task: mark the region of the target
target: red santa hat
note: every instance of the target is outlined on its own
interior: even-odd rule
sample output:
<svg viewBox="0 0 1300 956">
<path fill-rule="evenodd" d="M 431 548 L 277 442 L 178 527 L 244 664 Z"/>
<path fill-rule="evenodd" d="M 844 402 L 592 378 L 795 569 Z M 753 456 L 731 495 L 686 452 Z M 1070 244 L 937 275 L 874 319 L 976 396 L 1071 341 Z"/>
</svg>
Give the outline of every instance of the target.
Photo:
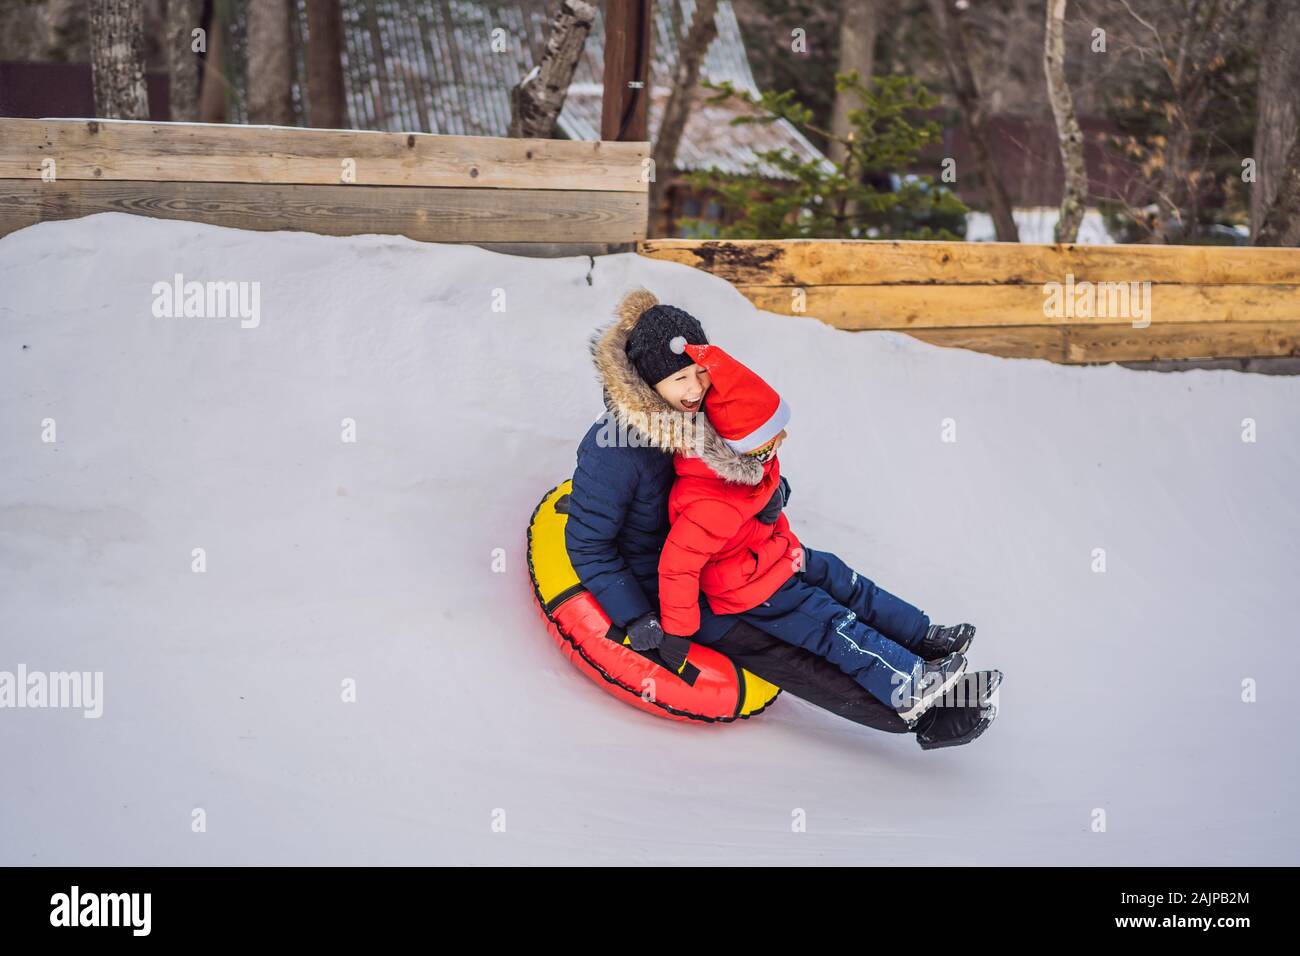
<svg viewBox="0 0 1300 956">
<path fill-rule="evenodd" d="M 705 397 L 705 409 L 711 424 L 732 449 L 742 454 L 759 448 L 771 441 L 787 426 L 791 416 L 790 408 L 774 389 L 755 373 L 716 345 L 699 345 L 688 343 L 684 336 L 676 336 L 669 342 L 670 350 L 678 354 L 686 353 L 708 372 L 712 384 Z"/>
</svg>

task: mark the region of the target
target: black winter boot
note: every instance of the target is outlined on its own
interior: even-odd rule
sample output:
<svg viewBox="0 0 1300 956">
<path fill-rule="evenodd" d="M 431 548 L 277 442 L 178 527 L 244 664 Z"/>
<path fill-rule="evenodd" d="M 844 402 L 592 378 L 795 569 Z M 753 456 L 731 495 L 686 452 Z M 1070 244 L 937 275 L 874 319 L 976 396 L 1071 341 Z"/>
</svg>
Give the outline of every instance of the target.
<svg viewBox="0 0 1300 956">
<path fill-rule="evenodd" d="M 970 743 L 982 734 L 996 717 L 997 711 L 996 707 L 989 705 L 982 707 L 978 706 L 954 707 L 934 707 L 922 717 L 916 728 L 917 742 L 923 750 L 960 746 Z"/>
<path fill-rule="evenodd" d="M 910 686 L 904 689 L 902 702 L 896 706 L 897 712 L 910 729 L 914 729 L 917 721 L 924 713 L 936 705 L 950 689 L 960 681 L 967 667 L 967 661 L 961 654 L 953 653 L 939 661 L 922 663 Z"/>
<path fill-rule="evenodd" d="M 921 717 L 914 728 L 920 747 L 925 750 L 959 746 L 969 743 L 982 734 L 996 717 L 997 707 L 990 702 L 1002 680 L 1002 673 L 996 670 L 969 672 L 945 695 L 944 699 Z"/>
<path fill-rule="evenodd" d="M 932 661 L 940 660 L 952 653 L 966 653 L 975 635 L 975 627 L 967 623 L 947 627 L 931 624 L 916 653 L 925 660 Z"/>
</svg>

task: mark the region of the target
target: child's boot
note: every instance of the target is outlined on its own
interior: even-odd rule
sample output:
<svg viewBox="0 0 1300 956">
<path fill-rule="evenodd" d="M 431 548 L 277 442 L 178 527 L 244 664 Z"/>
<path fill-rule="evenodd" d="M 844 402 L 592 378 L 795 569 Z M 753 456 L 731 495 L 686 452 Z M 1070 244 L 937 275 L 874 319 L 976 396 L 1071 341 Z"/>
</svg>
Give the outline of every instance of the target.
<svg viewBox="0 0 1300 956">
<path fill-rule="evenodd" d="M 967 622 L 953 626 L 943 626 L 930 624 L 916 654 L 929 662 L 940 660 L 953 653 L 965 654 L 969 648 L 975 634 L 975 627 Z"/>
<path fill-rule="evenodd" d="M 962 679 L 967 666 L 967 659 L 959 653 L 953 653 L 936 662 L 922 661 L 908 686 L 901 689 L 902 702 L 895 705 L 897 712 L 910 729 L 914 729 L 919 718 L 943 698 L 946 693 Z"/>
</svg>

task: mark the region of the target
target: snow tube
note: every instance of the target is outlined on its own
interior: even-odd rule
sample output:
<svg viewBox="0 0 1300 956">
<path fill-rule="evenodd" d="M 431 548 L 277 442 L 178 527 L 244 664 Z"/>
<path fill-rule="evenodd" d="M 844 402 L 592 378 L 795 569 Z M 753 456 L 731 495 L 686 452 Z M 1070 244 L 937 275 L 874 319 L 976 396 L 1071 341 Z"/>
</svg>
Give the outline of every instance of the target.
<svg viewBox="0 0 1300 956">
<path fill-rule="evenodd" d="M 567 554 L 564 532 L 571 481 L 565 481 L 548 492 L 534 511 L 529 522 L 527 552 L 535 603 L 557 645 L 574 666 L 611 694 L 644 711 L 670 719 L 725 722 L 757 715 L 781 693 L 778 687 L 741 668 L 718 651 L 694 642 L 680 671 L 673 671 L 656 652 L 633 651 L 625 633 L 613 624 L 593 596 L 583 588 Z"/>
</svg>

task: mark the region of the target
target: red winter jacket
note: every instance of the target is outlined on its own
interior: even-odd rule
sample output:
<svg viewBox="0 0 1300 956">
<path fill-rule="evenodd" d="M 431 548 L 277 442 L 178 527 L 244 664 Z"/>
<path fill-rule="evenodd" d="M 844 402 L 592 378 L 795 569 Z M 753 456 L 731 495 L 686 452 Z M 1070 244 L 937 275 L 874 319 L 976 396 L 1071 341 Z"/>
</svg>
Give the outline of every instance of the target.
<svg viewBox="0 0 1300 956">
<path fill-rule="evenodd" d="M 783 511 L 774 524 L 764 524 L 755 518 L 772 497 L 780 478 L 778 456 L 765 463 L 763 480 L 755 486 L 727 482 L 716 475 L 702 459 L 674 455 L 677 478 L 668 498 L 668 514 L 671 527 L 659 561 L 661 622 L 664 633 L 689 637 L 700 628 L 699 595 L 703 591 L 714 614 L 728 614 L 752 609 L 770 597 L 794 574 L 799 545 Z"/>
</svg>

